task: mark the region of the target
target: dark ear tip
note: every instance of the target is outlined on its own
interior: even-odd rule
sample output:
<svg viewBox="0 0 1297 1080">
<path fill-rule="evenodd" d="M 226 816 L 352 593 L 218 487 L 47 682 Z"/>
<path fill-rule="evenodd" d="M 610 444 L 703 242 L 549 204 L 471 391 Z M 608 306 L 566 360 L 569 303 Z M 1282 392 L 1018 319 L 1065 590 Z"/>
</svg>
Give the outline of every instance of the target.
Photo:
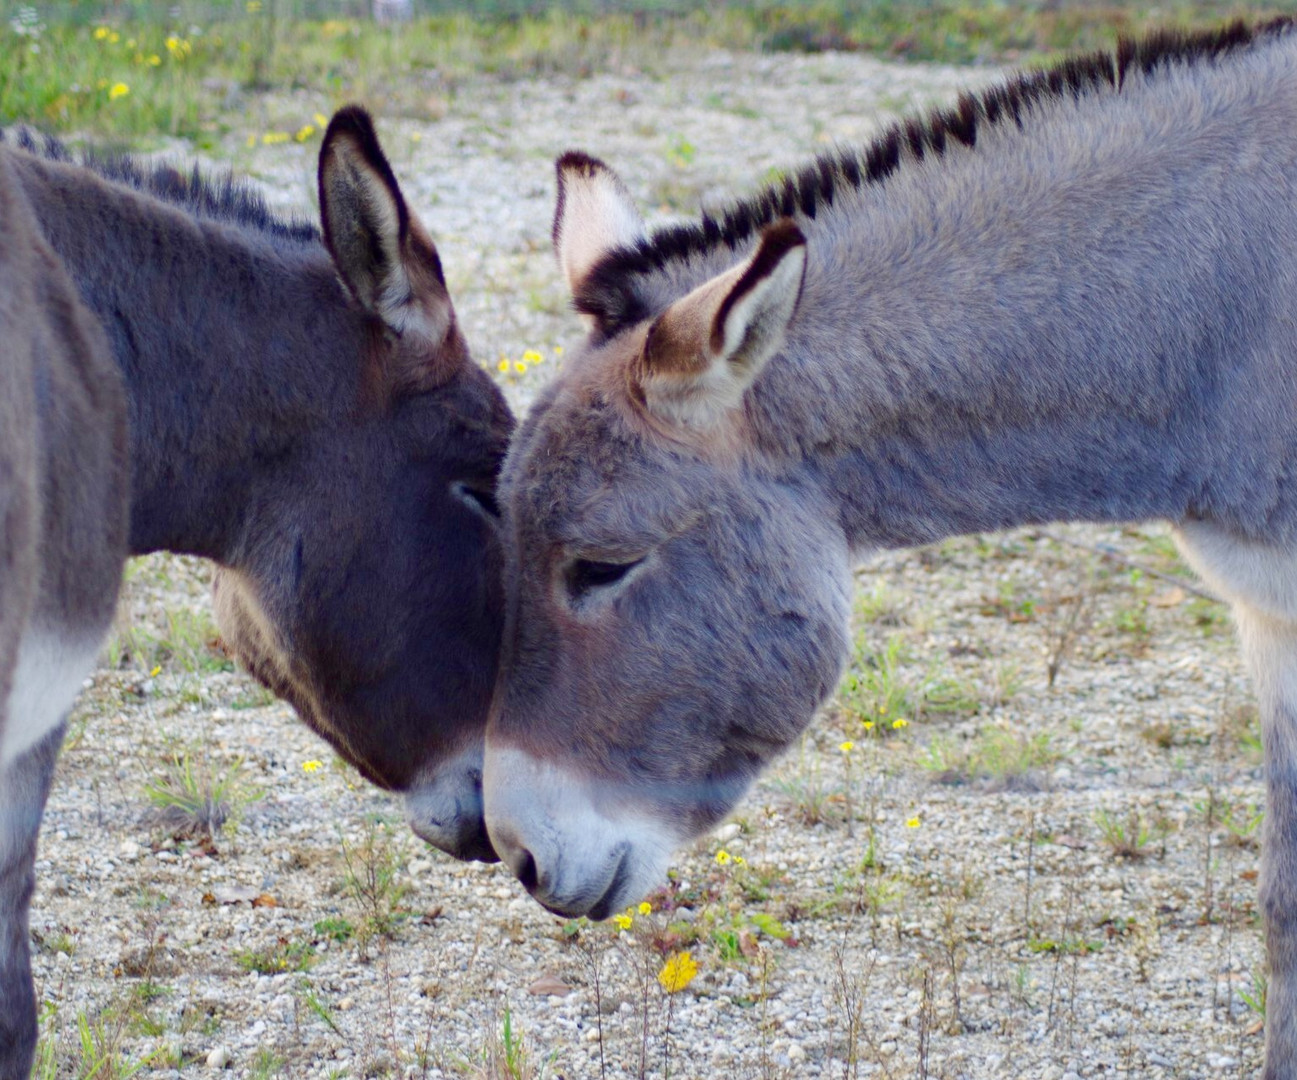
<svg viewBox="0 0 1297 1080">
<path fill-rule="evenodd" d="M 349 134 L 361 143 L 378 143 L 372 118 L 366 109 L 356 104 L 350 104 L 342 107 L 335 112 L 327 127 L 324 138 L 325 145 L 338 135 Z"/>
<path fill-rule="evenodd" d="M 773 256 L 780 257 L 795 247 L 804 246 L 807 242 L 805 235 L 797 224 L 790 218 L 783 218 L 766 227 L 762 234 L 762 247 Z"/>
<path fill-rule="evenodd" d="M 600 172 L 610 172 L 608 166 L 601 160 L 579 150 L 569 150 L 562 154 L 556 161 L 556 171 L 560 185 L 564 182 L 566 175 L 574 173 L 581 176 L 591 177 Z"/>
</svg>

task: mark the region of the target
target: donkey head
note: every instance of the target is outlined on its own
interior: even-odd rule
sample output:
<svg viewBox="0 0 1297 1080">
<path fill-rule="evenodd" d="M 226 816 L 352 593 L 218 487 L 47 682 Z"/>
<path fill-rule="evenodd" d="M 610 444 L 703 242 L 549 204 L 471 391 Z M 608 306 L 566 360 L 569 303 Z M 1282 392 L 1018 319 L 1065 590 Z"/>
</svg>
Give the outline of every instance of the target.
<svg viewBox="0 0 1297 1080">
<path fill-rule="evenodd" d="M 806 261 L 805 239 L 788 220 L 770 226 L 746 255 L 726 248 L 732 265 L 698 285 L 693 279 L 642 301 L 643 315 L 614 326 L 587 298 L 606 254 L 638 244 L 644 227 L 621 182 L 602 164 L 579 154 L 559 161 L 560 198 L 554 233 L 560 263 L 591 324 L 591 335 L 528 417 L 510 451 L 501 480 L 507 613 L 500 682 L 487 733 L 484 784 L 488 828 L 494 847 L 538 900 L 556 912 L 603 918 L 660 881 L 671 848 L 715 823 L 734 804 L 761 765 L 787 745 L 836 683 L 846 648 L 847 552 L 841 529 L 824 519 L 819 492 L 782 455 L 762 451 L 754 382 L 780 350 L 800 296 Z"/>
<path fill-rule="evenodd" d="M 427 840 L 461 858 L 493 858 L 482 821 L 480 778 L 483 730 L 496 672 L 503 606 L 494 490 L 513 419 L 491 379 L 472 362 L 456 322 L 435 246 L 406 205 L 365 112 L 351 107 L 334 116 L 324 139 L 318 172 L 323 236 L 341 284 L 325 279 L 330 304 L 344 309 L 364 355 L 340 356 L 338 365 L 352 373 L 341 385 L 358 388 L 329 424 L 296 433 L 288 451 L 253 477 L 242 541 L 215 578 L 215 604 L 223 636 L 257 679 L 286 700 L 370 781 L 406 793 L 411 825 Z M 335 345 L 340 354 L 352 347 L 345 338 Z"/>
</svg>

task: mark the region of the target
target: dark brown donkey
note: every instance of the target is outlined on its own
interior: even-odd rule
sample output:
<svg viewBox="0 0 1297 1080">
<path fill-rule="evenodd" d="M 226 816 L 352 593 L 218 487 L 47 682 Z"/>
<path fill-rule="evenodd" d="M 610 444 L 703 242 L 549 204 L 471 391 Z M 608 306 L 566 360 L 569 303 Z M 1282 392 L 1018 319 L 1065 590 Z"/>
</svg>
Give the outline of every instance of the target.
<svg viewBox="0 0 1297 1080">
<path fill-rule="evenodd" d="M 488 829 L 498 851 L 540 901 L 566 914 L 608 915 L 658 882 L 672 847 L 715 821 L 833 691 L 847 652 L 852 562 L 881 547 L 926 544 L 944 536 L 1054 520 L 1168 520 L 1189 560 L 1231 603 L 1261 698 L 1268 792 L 1260 895 L 1269 952 L 1266 1077 L 1297 1078 L 1297 31 L 1286 21 L 1183 37 L 1165 34 L 1019 78 L 927 120 L 893 128 L 868 148 L 829 156 L 721 214 L 648 235 L 617 177 L 584 154 L 562 158 L 555 238 L 561 262 L 592 333 L 519 430 L 502 477 L 508 611 L 500 688 L 486 739 L 484 786 Z"/>
<path fill-rule="evenodd" d="M 436 249 L 406 206 L 365 113 L 347 108 L 331 122 L 321 149 L 319 183 L 323 230 L 274 220 L 254 196 L 232 184 L 116 160 L 75 164 L 60 145 L 20 133 L 0 144 L 0 773 L 0 1080 L 26 1078 L 37 1033 L 26 936 L 36 836 L 68 708 L 109 624 L 125 556 L 162 549 L 205 556 L 217 562 L 216 609 L 225 638 L 248 667 L 375 784 L 406 793 L 411 823 L 419 834 L 459 857 L 490 857 L 480 814 L 480 739 L 497 664 L 501 603 L 493 492 L 512 421 L 497 387 L 470 359 L 446 290 Z"/>
</svg>

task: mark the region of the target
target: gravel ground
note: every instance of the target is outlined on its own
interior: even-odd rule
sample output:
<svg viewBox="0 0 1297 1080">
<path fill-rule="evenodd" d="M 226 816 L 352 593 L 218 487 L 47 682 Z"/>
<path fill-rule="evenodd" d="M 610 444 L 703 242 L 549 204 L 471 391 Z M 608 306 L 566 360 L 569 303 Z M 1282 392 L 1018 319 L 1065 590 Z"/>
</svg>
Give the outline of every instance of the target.
<svg viewBox="0 0 1297 1080">
<path fill-rule="evenodd" d="M 402 826 L 399 803 L 367 787 L 302 726 L 211 650 L 205 566 L 158 556 L 132 564 L 118 636 L 78 707 L 46 817 L 33 916 L 36 979 L 59 1077 L 85 1074 L 77 1025 L 141 1075 L 607 1077 L 1214 1077 L 1252 1074 L 1259 1062 L 1256 814 L 1262 801 L 1256 717 L 1223 609 L 1194 593 L 1158 527 L 1121 530 L 1066 528 L 973 538 L 878 559 L 859 572 L 857 681 L 714 835 L 678 857 L 672 882 L 630 926 L 567 924 L 542 912 L 500 868 L 458 864 L 423 846 Z M 431 85 L 417 116 L 391 117 L 373 102 L 398 177 L 436 238 L 469 340 L 521 409 L 579 335 L 549 251 L 553 156 L 575 145 L 617 166 L 654 221 L 721 198 L 834 142 L 864 139 L 883 120 L 991 79 L 993 72 L 887 64 L 856 56 L 760 57 L 711 52 L 646 59 L 594 76 Z M 248 146 L 248 135 L 298 128 L 326 103 L 282 96 L 248 103 L 259 127 L 230 136 L 222 158 L 263 180 L 275 205 L 310 214 L 316 143 Z M 223 787 L 236 819 L 211 842 L 175 838 L 147 799 L 178 757 Z M 687 988 L 668 996 L 657 980 L 665 956 L 686 948 L 700 969 Z"/>
</svg>

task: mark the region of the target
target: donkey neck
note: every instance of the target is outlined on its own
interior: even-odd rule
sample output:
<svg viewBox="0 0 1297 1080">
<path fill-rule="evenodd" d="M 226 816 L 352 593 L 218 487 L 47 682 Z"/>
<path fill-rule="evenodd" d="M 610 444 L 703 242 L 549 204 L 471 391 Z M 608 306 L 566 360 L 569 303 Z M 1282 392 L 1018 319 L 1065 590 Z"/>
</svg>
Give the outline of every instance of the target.
<svg viewBox="0 0 1297 1080">
<path fill-rule="evenodd" d="M 1278 60 L 1254 53 L 1229 66 L 1176 69 L 1133 80 L 1122 91 L 1043 104 L 1024 123 L 988 130 L 975 148 L 951 147 L 939 161 L 912 162 L 884 186 L 863 189 L 811 223 L 807 280 L 784 354 L 769 365 L 748 399 L 748 423 L 766 460 L 827 490 L 852 548 L 916 545 L 956 534 L 1057 520 L 1109 521 L 1211 517 L 1248 536 L 1297 535 L 1297 509 L 1279 481 L 1287 458 L 1297 458 L 1291 377 L 1283 375 L 1297 286 L 1297 169 L 1291 132 L 1297 120 L 1297 51 L 1287 37 Z M 1274 425 L 1257 422 L 1274 401 Z"/>
<path fill-rule="evenodd" d="M 131 549 L 136 554 L 163 549 L 223 560 L 238 535 L 258 465 L 285 454 L 301 432 L 320 426 L 357 401 L 369 329 L 346 300 L 321 242 L 294 238 L 230 221 L 199 217 L 149 195 L 109 182 L 88 169 L 18 154 L 19 171 L 48 240 L 65 263 L 87 304 L 103 323 L 130 393 Z"/>
</svg>

